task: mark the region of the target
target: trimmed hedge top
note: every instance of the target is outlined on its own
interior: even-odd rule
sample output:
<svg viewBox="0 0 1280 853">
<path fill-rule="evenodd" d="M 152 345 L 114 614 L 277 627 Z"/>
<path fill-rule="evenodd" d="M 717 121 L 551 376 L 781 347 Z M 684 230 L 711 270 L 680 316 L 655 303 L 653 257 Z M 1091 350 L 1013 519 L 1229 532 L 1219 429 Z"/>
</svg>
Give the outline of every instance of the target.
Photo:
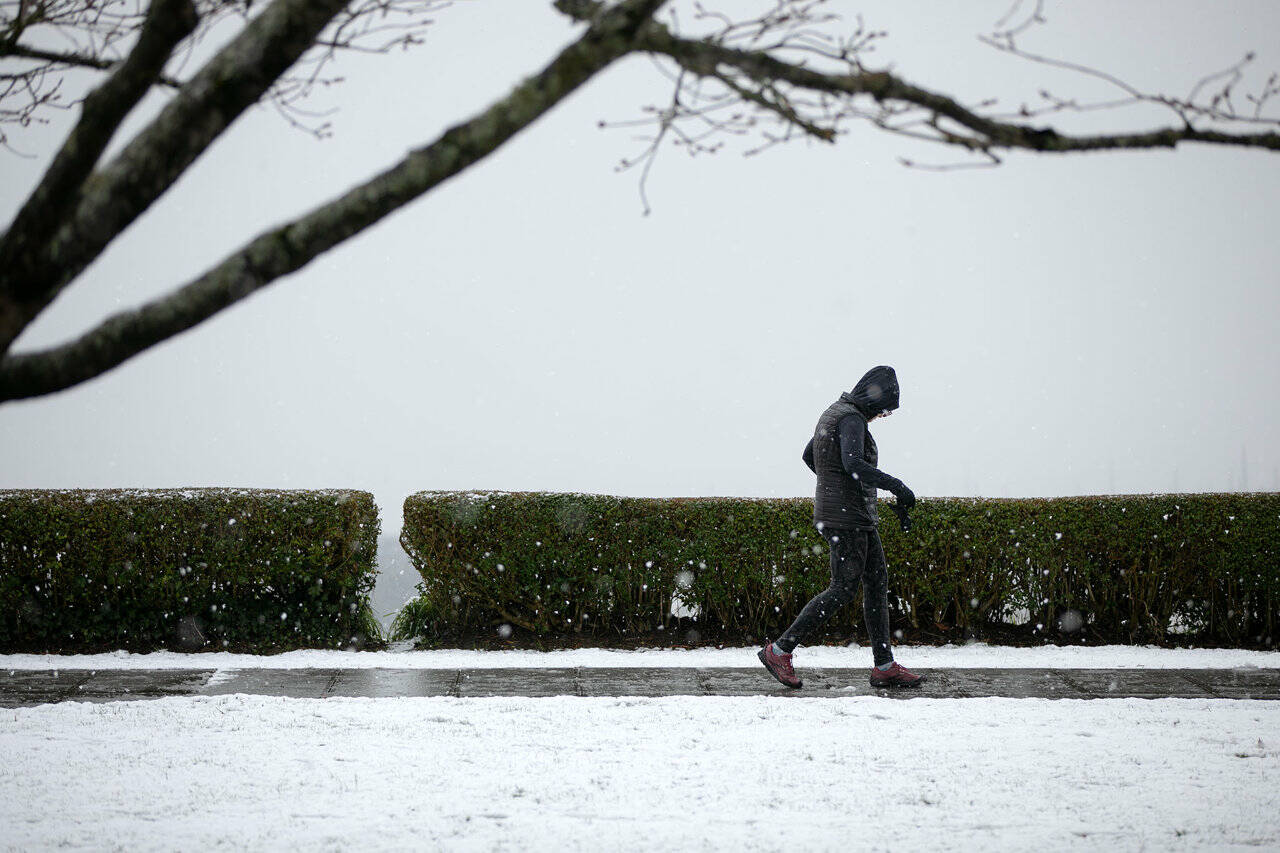
<svg viewBox="0 0 1280 853">
<path fill-rule="evenodd" d="M 263 650 L 346 645 L 369 629 L 368 595 L 373 585 L 379 519 L 371 493 L 346 490 L 309 491 L 199 488 L 155 490 L 25 490 L 0 492 L 0 649 L 54 651 L 116 649 L 148 650 L 162 647 Z"/>
</svg>

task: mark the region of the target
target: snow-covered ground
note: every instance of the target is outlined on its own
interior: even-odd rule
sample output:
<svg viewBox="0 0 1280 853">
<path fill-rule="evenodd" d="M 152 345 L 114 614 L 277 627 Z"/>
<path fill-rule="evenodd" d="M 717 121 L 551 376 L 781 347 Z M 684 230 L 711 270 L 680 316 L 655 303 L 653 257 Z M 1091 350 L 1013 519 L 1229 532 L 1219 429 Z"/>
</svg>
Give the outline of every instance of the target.
<svg viewBox="0 0 1280 853">
<path fill-rule="evenodd" d="M 94 655 L 0 655 L 0 669 L 222 669 L 245 668 L 462 668 L 543 667 L 758 667 L 755 648 L 650 649 L 634 651 L 585 649 L 544 652 L 522 650 L 485 652 L 462 650 L 412 651 L 407 643 L 382 652 L 354 652 L 311 650 L 264 656 L 221 653 L 186 654 L 171 652 L 136 654 L 122 652 Z M 907 667 L 1020 668 L 1218 668 L 1251 667 L 1280 668 L 1280 652 L 1230 649 L 1164 649 L 1147 646 L 1045 646 L 1019 649 L 976 643 L 958 646 L 897 646 L 895 657 Z M 853 668 L 870 666 L 871 653 L 868 647 L 813 646 L 797 650 L 794 663 L 800 668 Z"/>
<path fill-rule="evenodd" d="M 1280 702 L 1228 700 L 790 699 L 769 697 L 404 699 L 295 699 L 236 695 L 97 704 L 70 703 L 0 711 L 0 847 L 19 850 L 56 848 L 151 850 L 245 849 L 406 850 L 1023 850 L 1027 849 L 1166 850 L 1280 849 Z"/>
<path fill-rule="evenodd" d="M 1280 849 L 1280 702 L 1245 700 L 838 699 L 789 697 L 299 699 L 235 695 L 96 704 L 72 703 L 0 711 L 0 849 L 176 849 L 717 850 L 1005 849 Z M 401 648 L 379 653 L 308 651 L 272 656 L 209 654 L 5 655 L 0 669 L 419 667 L 758 666 L 753 649 L 531 652 L 415 651 Z M 898 648 L 899 660 L 916 667 L 1209 668 L 1280 667 L 1280 653 L 1237 650 L 1051 647 L 1020 649 L 977 645 Z M 861 667 L 870 658 L 867 648 L 811 647 L 796 653 L 799 667 Z"/>
</svg>

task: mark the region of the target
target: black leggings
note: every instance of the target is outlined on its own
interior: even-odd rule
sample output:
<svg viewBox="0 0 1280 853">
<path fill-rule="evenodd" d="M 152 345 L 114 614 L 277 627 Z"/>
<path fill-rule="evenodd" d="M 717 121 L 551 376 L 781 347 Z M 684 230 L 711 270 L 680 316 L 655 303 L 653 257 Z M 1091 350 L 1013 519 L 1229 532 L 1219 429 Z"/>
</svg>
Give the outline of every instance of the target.
<svg viewBox="0 0 1280 853">
<path fill-rule="evenodd" d="M 878 532 L 827 528 L 821 532 L 830 545 L 832 579 L 829 587 L 810 600 L 776 644 L 785 652 L 790 654 L 801 642 L 824 624 L 838 608 L 854 601 L 860 580 L 863 585 L 863 611 L 876 666 L 893 661 L 889 633 L 887 590 L 887 565 Z"/>
</svg>

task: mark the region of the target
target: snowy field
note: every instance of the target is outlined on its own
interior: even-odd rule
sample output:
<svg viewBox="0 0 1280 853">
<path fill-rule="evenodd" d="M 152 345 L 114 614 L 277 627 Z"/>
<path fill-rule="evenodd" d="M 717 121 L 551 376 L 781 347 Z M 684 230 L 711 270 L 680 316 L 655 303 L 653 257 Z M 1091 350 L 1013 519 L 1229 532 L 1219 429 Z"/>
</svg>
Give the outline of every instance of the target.
<svg viewBox="0 0 1280 853">
<path fill-rule="evenodd" d="M 643 850 L 901 850 L 905 849 L 1280 850 L 1280 702 L 1245 700 L 840 699 L 795 697 L 298 699 L 236 695 L 95 704 L 71 703 L 0 711 L 0 849 L 244 849 Z M 117 668 L 597 666 L 747 666 L 755 662 L 753 648 L 643 651 L 295 653 L 275 656 L 189 655 L 0 656 L 0 668 Z M 900 649 L 900 660 L 921 667 L 1277 667 L 1280 653 L 1116 647 L 1016 649 L 974 646 Z M 810 648 L 796 656 L 808 666 L 858 666 L 869 653 L 860 648 Z"/>
<path fill-rule="evenodd" d="M 149 850 L 250 849 L 392 850 L 833 850 L 982 849 L 1187 850 L 1280 849 L 1280 702 L 1215 700 L 816 699 L 691 697 L 654 699 L 522 698 L 290 699 L 236 695 L 98 704 L 69 703 L 0 711 L 0 847 L 22 850 L 55 848 Z"/>
</svg>

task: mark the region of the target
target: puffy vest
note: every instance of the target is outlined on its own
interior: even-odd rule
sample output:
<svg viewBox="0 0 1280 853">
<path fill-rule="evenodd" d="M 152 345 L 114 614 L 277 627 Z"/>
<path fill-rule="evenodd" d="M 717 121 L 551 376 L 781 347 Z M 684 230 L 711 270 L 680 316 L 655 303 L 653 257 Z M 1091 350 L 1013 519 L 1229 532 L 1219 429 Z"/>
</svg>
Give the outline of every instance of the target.
<svg viewBox="0 0 1280 853">
<path fill-rule="evenodd" d="M 864 460 L 873 467 L 877 466 L 878 456 L 876 445 L 866 425 L 866 417 L 851 403 L 839 399 L 825 411 L 817 423 L 813 443 L 814 461 L 817 477 L 814 511 L 814 522 L 823 526 L 845 529 L 875 529 L 878 523 L 876 486 L 854 479 L 843 466 L 837 426 L 847 416 L 856 416 L 864 433 Z"/>
</svg>

